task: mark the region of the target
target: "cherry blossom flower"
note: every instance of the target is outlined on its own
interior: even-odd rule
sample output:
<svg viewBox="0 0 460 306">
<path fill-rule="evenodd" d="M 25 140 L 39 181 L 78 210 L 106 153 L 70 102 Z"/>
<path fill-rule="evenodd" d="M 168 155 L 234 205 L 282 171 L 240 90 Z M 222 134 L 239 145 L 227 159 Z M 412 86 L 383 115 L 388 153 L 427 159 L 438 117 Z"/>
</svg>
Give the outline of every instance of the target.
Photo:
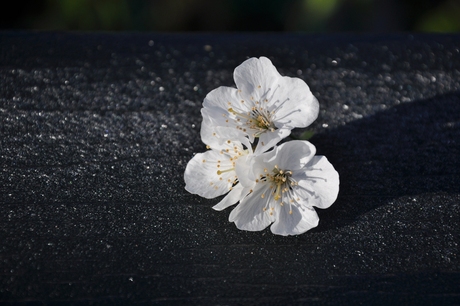
<svg viewBox="0 0 460 306">
<path fill-rule="evenodd" d="M 239 201 L 243 193 L 248 193 L 250 188 L 244 188 L 239 182 L 237 174 L 237 168 L 245 177 L 249 171 L 247 160 L 252 154 L 252 150 L 247 139 L 243 139 L 243 144 L 239 141 L 232 140 L 235 135 L 231 133 L 227 133 L 228 138 L 223 138 L 219 135 L 211 131 L 208 120 L 204 120 L 202 124 L 203 129 L 202 138 L 203 142 L 207 144 L 208 151 L 196 154 L 188 163 L 184 174 L 184 179 L 186 184 L 185 189 L 191 193 L 196 194 L 209 199 L 228 193 L 214 208 L 220 210 L 236 203 Z"/>
<path fill-rule="evenodd" d="M 245 161 L 251 165 L 246 165 L 244 169 L 248 170 L 244 179 L 240 178 L 241 189 L 245 191 L 249 188 L 248 194 L 240 193 L 240 203 L 230 212 L 229 221 L 234 222 L 238 229 L 250 231 L 261 231 L 271 224 L 272 233 L 280 235 L 294 235 L 301 234 L 317 226 L 319 221 L 318 215 L 313 207 L 328 208 L 336 200 L 339 189 L 339 174 L 324 156 L 315 156 L 316 148 L 307 141 L 290 141 L 276 147 L 270 151 L 257 156 L 253 156 Z"/>
<path fill-rule="evenodd" d="M 256 154 L 264 152 L 276 145 L 280 140 L 290 135 L 292 129 L 307 127 L 317 118 L 319 110 L 319 104 L 304 81 L 300 79 L 280 75 L 270 60 L 265 57 L 248 59 L 234 70 L 234 79 L 237 88 L 226 87 L 222 86 L 210 92 L 204 99 L 202 111 L 203 118 L 208 118 L 215 133 L 219 132 L 225 134 L 225 130 L 235 129 L 239 131 L 238 137 L 247 137 L 253 144 L 257 138 Z"/>
</svg>

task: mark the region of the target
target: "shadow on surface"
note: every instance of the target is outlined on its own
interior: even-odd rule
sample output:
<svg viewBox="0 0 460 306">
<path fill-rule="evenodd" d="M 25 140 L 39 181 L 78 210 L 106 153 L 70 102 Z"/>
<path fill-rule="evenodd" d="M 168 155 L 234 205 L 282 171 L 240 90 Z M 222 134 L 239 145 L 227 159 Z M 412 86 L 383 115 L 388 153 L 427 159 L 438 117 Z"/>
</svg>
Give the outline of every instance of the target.
<svg viewBox="0 0 460 306">
<path fill-rule="evenodd" d="M 317 135 L 310 140 L 317 146 L 317 154 L 326 155 L 340 174 L 341 188 L 337 202 L 328 210 L 318 210 L 323 223 L 314 231 L 322 231 L 343 226 L 369 211 L 390 203 L 394 199 L 405 196 L 414 196 L 429 193 L 459 193 L 460 145 L 458 141 L 460 137 L 460 93 L 455 92 L 425 100 L 402 104 L 376 114 Z"/>
</svg>

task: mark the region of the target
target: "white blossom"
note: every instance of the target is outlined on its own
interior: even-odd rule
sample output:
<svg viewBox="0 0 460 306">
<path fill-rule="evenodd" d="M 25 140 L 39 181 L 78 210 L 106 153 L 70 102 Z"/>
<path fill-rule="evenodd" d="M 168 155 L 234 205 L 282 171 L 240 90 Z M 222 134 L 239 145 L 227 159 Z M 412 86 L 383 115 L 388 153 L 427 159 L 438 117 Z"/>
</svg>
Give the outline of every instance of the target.
<svg viewBox="0 0 460 306">
<path fill-rule="evenodd" d="M 264 152 L 275 146 L 282 139 L 288 136 L 293 128 L 300 128 L 307 127 L 317 118 L 319 110 L 319 104 L 304 81 L 300 79 L 280 75 L 269 59 L 265 57 L 248 59 L 234 70 L 234 80 L 237 88 L 226 87 L 222 86 L 212 91 L 205 97 L 202 110 L 203 119 L 210 122 L 207 128 L 211 127 L 213 133 L 225 135 L 231 130 L 238 130 L 236 135 L 241 142 L 241 137 L 247 137 L 252 144 L 257 140 L 257 146 L 255 150 L 255 155 Z"/>
<path fill-rule="evenodd" d="M 245 169 L 249 169 L 244 180 L 240 179 L 241 189 L 250 190 L 247 194 L 241 193 L 240 203 L 230 212 L 229 221 L 234 222 L 239 229 L 250 231 L 261 231 L 271 224 L 270 230 L 275 234 L 284 235 L 294 235 L 301 234 L 318 225 L 319 219 L 314 207 L 326 208 L 333 204 L 337 197 L 339 189 L 339 174 L 324 156 L 315 156 L 315 147 L 307 141 L 289 141 L 275 148 L 271 151 L 246 159 L 247 164 Z"/>
<path fill-rule="evenodd" d="M 219 210 L 225 208 L 238 202 L 244 192 L 247 193 L 249 189 L 242 186 L 239 182 L 237 174 L 237 170 L 245 175 L 249 171 L 247 168 L 248 164 L 246 161 L 253 153 L 248 141 L 243 139 L 244 144 L 231 138 L 232 134 L 228 133 L 229 138 L 223 138 L 213 132 L 209 128 L 209 121 L 204 120 L 202 124 L 202 130 L 203 142 L 207 144 L 208 151 L 196 154 L 188 163 L 184 174 L 184 179 L 186 184 L 185 189 L 191 193 L 199 195 L 206 198 L 214 198 L 228 193 L 214 208 Z"/>
</svg>

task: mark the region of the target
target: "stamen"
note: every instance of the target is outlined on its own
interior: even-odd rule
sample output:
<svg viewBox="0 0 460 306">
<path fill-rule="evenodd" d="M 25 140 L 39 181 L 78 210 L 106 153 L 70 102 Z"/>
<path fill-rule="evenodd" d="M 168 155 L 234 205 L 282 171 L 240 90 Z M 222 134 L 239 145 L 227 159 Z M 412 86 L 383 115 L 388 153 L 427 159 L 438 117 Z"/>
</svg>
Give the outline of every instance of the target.
<svg viewBox="0 0 460 306">
<path fill-rule="evenodd" d="M 267 174 L 267 177 L 271 180 L 273 184 L 269 187 L 272 189 L 276 187 L 276 189 L 273 194 L 274 196 L 274 200 L 277 201 L 281 199 L 283 193 L 288 192 L 291 187 L 292 183 L 296 183 L 295 182 L 292 178 L 291 180 L 292 171 L 288 170 L 279 169 L 278 165 L 275 165 L 272 171 L 272 174 Z M 288 198 L 290 198 L 289 193 L 287 197 Z"/>
<path fill-rule="evenodd" d="M 264 132 L 268 130 L 272 132 L 276 130 L 276 128 L 273 123 L 271 117 L 272 119 L 273 114 L 272 114 L 262 107 L 258 107 L 252 106 L 251 111 L 246 114 L 235 111 L 233 108 L 228 108 L 228 111 L 234 115 L 237 116 L 236 121 L 241 122 L 240 118 L 247 119 L 246 124 L 252 129 L 258 131 L 254 135 L 254 137 L 257 137 Z M 259 105 L 259 100 L 254 103 Z"/>
<path fill-rule="evenodd" d="M 239 113 L 234 110 L 232 109 L 234 108 L 229 108 L 228 111 L 233 114 L 237 116 L 239 116 L 248 120 L 252 120 L 252 117 L 249 116 L 241 113 Z"/>
<path fill-rule="evenodd" d="M 277 186 L 276 191 L 274 197 L 275 201 L 278 201 L 280 198 L 281 197 L 280 192 L 282 183 L 278 183 Z"/>
<path fill-rule="evenodd" d="M 235 170 L 235 168 L 229 168 L 231 169 L 223 170 L 217 170 L 217 175 L 221 175 L 222 173 L 229 172 Z"/>
</svg>

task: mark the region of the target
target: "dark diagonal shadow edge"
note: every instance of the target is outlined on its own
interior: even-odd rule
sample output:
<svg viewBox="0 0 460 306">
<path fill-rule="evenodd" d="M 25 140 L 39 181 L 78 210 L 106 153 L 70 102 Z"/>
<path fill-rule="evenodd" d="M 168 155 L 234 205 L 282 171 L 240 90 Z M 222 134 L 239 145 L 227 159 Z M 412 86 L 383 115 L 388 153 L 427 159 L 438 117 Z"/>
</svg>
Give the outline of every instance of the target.
<svg viewBox="0 0 460 306">
<path fill-rule="evenodd" d="M 413 196 L 431 193 L 460 193 L 460 125 L 460 92 L 454 92 L 428 99 L 402 104 L 376 114 L 315 135 L 311 140 L 317 148 L 317 154 L 327 156 L 340 175 L 340 190 L 338 200 L 328 210 L 318 210 L 322 225 L 312 231 L 323 231 L 344 226 L 369 211 L 390 203 L 394 199 L 405 196 Z"/>
</svg>

